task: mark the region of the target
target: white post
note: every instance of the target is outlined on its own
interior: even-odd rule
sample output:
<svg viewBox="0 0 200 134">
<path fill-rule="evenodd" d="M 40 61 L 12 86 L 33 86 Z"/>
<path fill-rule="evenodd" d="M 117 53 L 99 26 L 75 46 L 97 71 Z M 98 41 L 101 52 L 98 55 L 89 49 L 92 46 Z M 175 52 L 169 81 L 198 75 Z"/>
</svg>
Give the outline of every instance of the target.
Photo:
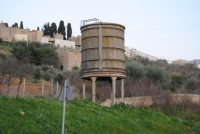
<svg viewBox="0 0 200 134">
<path fill-rule="evenodd" d="M 117 77 L 111 77 L 112 81 L 112 93 L 111 104 L 112 106 L 115 105 L 115 101 L 116 87 L 116 81 Z"/>
<path fill-rule="evenodd" d="M 84 79 L 82 80 L 83 84 L 83 100 L 85 97 L 85 80 Z"/>
<path fill-rule="evenodd" d="M 65 113 L 66 99 L 66 80 L 64 85 L 64 89 L 63 100 L 64 98 L 63 103 L 63 109 L 62 122 L 62 134 L 64 134 L 64 127 L 65 117 Z"/>
<path fill-rule="evenodd" d="M 121 97 L 123 103 L 124 101 L 124 78 L 122 78 L 121 81 Z"/>
<path fill-rule="evenodd" d="M 42 80 L 42 95 L 43 97 L 44 87 L 44 82 Z"/>
<path fill-rule="evenodd" d="M 23 96 L 24 98 L 25 88 L 25 79 L 24 77 L 24 81 L 23 92 Z"/>
<path fill-rule="evenodd" d="M 51 96 L 53 96 L 53 80 L 52 78 L 51 90 Z"/>
<path fill-rule="evenodd" d="M 96 91 L 96 78 L 98 77 L 90 77 L 92 81 L 92 102 L 95 102 L 95 97 L 96 99 L 95 95 Z"/>
<path fill-rule="evenodd" d="M 58 80 L 57 83 L 56 92 L 56 96 L 58 93 Z"/>
</svg>

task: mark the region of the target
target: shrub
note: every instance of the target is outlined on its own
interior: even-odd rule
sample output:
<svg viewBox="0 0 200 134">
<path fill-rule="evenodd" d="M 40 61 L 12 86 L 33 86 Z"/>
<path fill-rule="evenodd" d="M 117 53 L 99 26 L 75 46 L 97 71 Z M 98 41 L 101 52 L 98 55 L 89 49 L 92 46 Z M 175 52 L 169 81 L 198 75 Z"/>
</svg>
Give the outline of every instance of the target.
<svg viewBox="0 0 200 134">
<path fill-rule="evenodd" d="M 163 82 L 165 79 L 166 72 L 161 68 L 157 66 L 152 66 L 148 65 L 147 67 L 146 65 L 146 73 L 145 73 L 148 78 L 153 79 L 153 81 L 158 81 Z"/>
<path fill-rule="evenodd" d="M 79 69 L 79 67 L 77 66 L 73 66 L 72 69 L 72 71 L 78 71 Z"/>
<path fill-rule="evenodd" d="M 64 80 L 64 75 L 62 73 L 58 73 L 54 78 L 55 81 L 58 81 L 59 84 L 62 84 Z"/>
<path fill-rule="evenodd" d="M 146 65 L 151 64 L 151 60 L 150 62 L 149 58 L 145 57 L 137 56 L 132 59 L 144 65 Z"/>
<path fill-rule="evenodd" d="M 144 75 L 143 66 L 140 64 L 136 62 L 132 61 L 133 62 L 127 62 L 126 65 L 125 70 L 127 75 L 134 78 L 142 77 Z"/>
<path fill-rule="evenodd" d="M 51 80 L 57 73 L 56 74 L 56 69 L 52 68 L 50 68 L 45 72 L 43 73 L 42 78 L 46 80 L 47 81 Z"/>
<path fill-rule="evenodd" d="M 48 71 L 50 67 L 47 65 L 41 65 L 42 72 L 43 70 L 44 72 Z"/>
<path fill-rule="evenodd" d="M 196 84 L 197 82 L 194 78 L 190 77 L 192 78 L 188 78 L 185 83 L 185 86 L 189 91 L 193 91 L 197 89 Z"/>
<path fill-rule="evenodd" d="M 38 81 L 41 77 L 42 75 L 42 70 L 41 66 L 37 66 L 34 70 L 33 77 L 34 75 L 34 79 L 38 79 Z"/>
<path fill-rule="evenodd" d="M 172 75 L 171 78 L 171 84 L 176 87 L 180 86 L 183 82 L 183 78 L 181 76 L 177 75 Z"/>
</svg>

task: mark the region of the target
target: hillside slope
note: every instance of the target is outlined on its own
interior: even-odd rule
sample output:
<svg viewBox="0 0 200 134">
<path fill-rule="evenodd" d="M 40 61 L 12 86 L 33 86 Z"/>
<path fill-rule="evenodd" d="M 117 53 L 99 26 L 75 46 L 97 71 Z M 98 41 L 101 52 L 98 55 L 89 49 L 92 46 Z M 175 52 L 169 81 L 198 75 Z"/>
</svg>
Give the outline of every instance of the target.
<svg viewBox="0 0 200 134">
<path fill-rule="evenodd" d="M 182 119 L 168 117 L 161 113 L 157 113 L 149 110 L 142 109 L 137 109 L 133 107 L 127 105 L 121 104 L 116 105 L 112 107 L 102 107 L 98 104 L 95 104 L 87 100 L 77 99 L 71 102 L 67 102 L 66 114 L 65 127 L 66 128 L 65 133 L 74 133 L 91 134 L 89 133 L 98 134 L 108 134 L 112 133 L 127 134 L 132 133 L 137 134 L 143 134 L 168 133 L 181 133 L 185 134 L 194 133 L 200 133 L 200 123 L 198 122 L 182 120 Z M 37 98 L 38 99 L 24 98 L 14 98 L 0 97 L 0 134 L 8 133 L 15 134 L 23 133 L 28 134 L 54 134 L 61 133 L 62 104 L 62 103 L 52 100 Z M 24 114 L 19 112 L 24 112 Z"/>
</svg>

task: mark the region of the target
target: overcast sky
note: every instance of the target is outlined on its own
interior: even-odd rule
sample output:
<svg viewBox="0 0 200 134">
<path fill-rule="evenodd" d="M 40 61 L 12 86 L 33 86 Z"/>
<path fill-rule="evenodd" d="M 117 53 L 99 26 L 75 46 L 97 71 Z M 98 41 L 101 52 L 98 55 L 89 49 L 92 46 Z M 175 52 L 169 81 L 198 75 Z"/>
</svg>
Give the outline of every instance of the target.
<svg viewBox="0 0 200 134">
<path fill-rule="evenodd" d="M 200 0 L 0 0 L 0 20 L 8 23 L 9 27 L 16 22 L 20 25 L 20 21 L 23 21 L 24 28 L 28 28 L 31 30 L 36 30 L 38 26 L 42 28 L 43 24 L 49 22 L 54 22 L 59 25 L 60 20 L 64 20 L 65 25 L 70 22 L 72 26 L 72 31 L 74 36 L 80 35 L 80 24 L 81 20 L 96 18 L 103 22 L 109 22 L 122 24 L 126 27 L 125 34 L 125 46 L 136 49 L 145 53 L 170 61 L 180 59 L 191 60 L 196 59 L 200 59 Z"/>
</svg>

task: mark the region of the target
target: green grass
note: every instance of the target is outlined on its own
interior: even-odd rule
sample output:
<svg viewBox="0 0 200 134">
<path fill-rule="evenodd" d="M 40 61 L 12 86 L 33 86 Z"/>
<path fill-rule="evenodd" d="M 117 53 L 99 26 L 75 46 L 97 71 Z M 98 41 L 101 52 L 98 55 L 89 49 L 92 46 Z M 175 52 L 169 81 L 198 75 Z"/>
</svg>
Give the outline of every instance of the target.
<svg viewBox="0 0 200 134">
<path fill-rule="evenodd" d="M 185 134 L 200 133 L 200 123 L 196 121 L 185 120 L 173 117 L 168 117 L 162 113 L 158 113 L 154 111 L 143 108 L 138 109 L 128 105 L 123 104 L 119 104 L 112 107 L 101 107 L 99 104 L 93 103 L 87 100 L 79 99 L 75 99 L 75 101 L 67 102 L 66 113 L 65 128 L 65 133 L 94 134 L 149 134 L 178 134 L 180 133 Z M 17 98 L 0 97 L 0 134 L 39 134 L 61 134 L 62 110 L 62 103 L 55 100 L 45 99 L 39 98 L 35 99 L 27 98 L 23 98 L 15 97 Z M 20 110 L 24 112 L 24 116 L 20 114 Z"/>
</svg>

